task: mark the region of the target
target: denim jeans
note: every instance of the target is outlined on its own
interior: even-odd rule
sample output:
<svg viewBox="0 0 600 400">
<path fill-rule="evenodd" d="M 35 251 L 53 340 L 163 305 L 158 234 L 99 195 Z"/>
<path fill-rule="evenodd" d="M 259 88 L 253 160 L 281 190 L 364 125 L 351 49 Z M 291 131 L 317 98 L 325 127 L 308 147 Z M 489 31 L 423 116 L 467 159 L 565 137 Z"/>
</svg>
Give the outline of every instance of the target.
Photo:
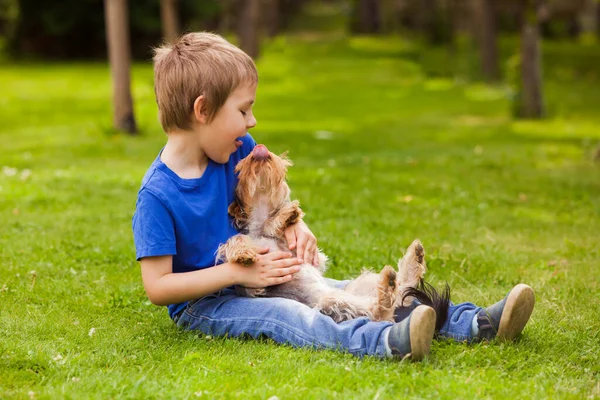
<svg viewBox="0 0 600 400">
<path fill-rule="evenodd" d="M 438 333 L 441 337 L 451 338 L 458 341 L 472 341 L 474 338 L 471 332 L 473 319 L 482 308 L 468 302 L 455 305 L 451 302 L 449 307 L 447 320 L 446 321 Z"/>
<path fill-rule="evenodd" d="M 372 355 L 382 357 L 386 355 L 386 347 L 384 343 L 385 333 L 393 324 L 389 322 L 374 322 L 362 317 L 337 324 L 329 317 L 299 302 L 283 298 L 256 298 L 240 297 L 231 289 L 224 289 L 216 293 L 191 302 L 183 311 L 174 318 L 178 326 L 192 330 L 197 330 L 209 335 L 235 337 L 248 336 L 255 338 L 263 336 L 273 339 L 276 343 L 284 343 L 297 347 L 325 348 L 346 351 L 357 356 Z M 334 287 L 343 288 L 350 281 L 337 281 L 328 279 L 328 283 Z"/>
<path fill-rule="evenodd" d="M 240 297 L 231 289 L 224 289 L 216 293 L 191 302 L 181 313 L 174 318 L 178 326 L 187 329 L 200 331 L 207 335 L 237 337 L 246 336 L 257 338 L 262 336 L 270 338 L 277 342 L 299 347 L 324 348 L 345 351 L 357 356 L 371 355 L 383 357 L 386 353 L 383 333 L 393 324 L 389 322 L 374 322 L 362 317 L 337 324 L 329 317 L 297 301 L 281 298 L 254 298 Z M 468 342 L 472 339 L 471 328 L 473 318 L 481 308 L 470 303 L 450 304 L 447 321 L 439 332 L 440 336 Z M 326 278 L 331 287 L 344 288 L 350 281 L 340 281 Z"/>
</svg>

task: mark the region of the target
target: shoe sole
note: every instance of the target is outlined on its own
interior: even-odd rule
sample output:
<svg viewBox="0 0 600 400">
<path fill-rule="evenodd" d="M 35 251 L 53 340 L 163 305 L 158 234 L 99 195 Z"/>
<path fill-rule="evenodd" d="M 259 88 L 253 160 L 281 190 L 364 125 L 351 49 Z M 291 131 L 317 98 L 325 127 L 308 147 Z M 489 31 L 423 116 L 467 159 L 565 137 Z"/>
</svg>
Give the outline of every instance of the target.
<svg viewBox="0 0 600 400">
<path fill-rule="evenodd" d="M 514 339 L 522 332 L 532 313 L 535 303 L 535 295 L 533 289 L 527 285 L 523 284 L 519 284 L 510 292 L 506 301 L 500 322 L 497 334 L 497 338 L 501 341 L 509 341 Z"/>
<path fill-rule="evenodd" d="M 429 354 L 435 329 L 436 319 L 436 314 L 434 309 L 424 305 L 420 305 L 411 313 L 410 327 L 411 359 L 414 361 L 419 361 Z"/>
</svg>

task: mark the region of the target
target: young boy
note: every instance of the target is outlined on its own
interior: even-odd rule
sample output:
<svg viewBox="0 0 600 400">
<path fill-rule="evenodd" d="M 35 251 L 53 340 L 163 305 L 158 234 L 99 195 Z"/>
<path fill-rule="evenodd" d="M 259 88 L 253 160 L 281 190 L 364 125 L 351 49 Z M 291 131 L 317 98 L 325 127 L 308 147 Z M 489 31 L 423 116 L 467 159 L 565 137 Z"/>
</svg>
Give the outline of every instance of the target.
<svg viewBox="0 0 600 400">
<path fill-rule="evenodd" d="M 317 250 L 315 237 L 303 221 L 289 227 L 285 234 L 291 250 L 296 250 L 297 258 L 290 253 L 262 251 L 258 261 L 249 267 L 229 262 L 215 266 L 215 253 L 219 245 L 237 233 L 227 212 L 229 204 L 233 201 L 237 178 L 233 171 L 238 161 L 251 154 L 256 142 L 246 132 L 257 124 L 252 111 L 258 80 L 256 68 L 250 57 L 218 35 L 207 33 L 188 33 L 172 44 L 157 49 L 154 57 L 155 91 L 161 124 L 167 135 L 167 142 L 145 175 L 138 196 L 133 223 L 136 257 L 140 261 L 144 288 L 152 304 L 168 306 L 170 316 L 178 326 L 220 336 L 267 336 L 280 343 L 319 348 L 340 349 L 359 356 L 368 355 L 404 357 L 408 355 L 417 360 L 428 354 L 434 333 L 435 313 L 432 308 L 417 304 L 405 310 L 399 310 L 397 323 L 371 321 L 361 318 L 337 324 L 330 318 L 298 302 L 280 298 L 245 298 L 236 295 L 232 286 L 263 287 L 288 282 L 303 262 L 316 263 Z M 502 333 L 508 338 L 515 336 L 514 317 L 506 321 L 507 307 L 511 305 L 510 314 L 516 314 L 514 303 L 522 304 L 523 289 L 517 287 L 519 294 L 507 296 L 506 303 L 485 310 L 471 305 L 459 305 L 452 309 L 442 334 L 462 339 L 476 338 L 480 319 L 493 328 L 486 338 L 493 337 L 500 327 L 508 324 L 510 333 Z M 332 286 L 343 287 L 347 282 L 328 280 Z"/>
</svg>

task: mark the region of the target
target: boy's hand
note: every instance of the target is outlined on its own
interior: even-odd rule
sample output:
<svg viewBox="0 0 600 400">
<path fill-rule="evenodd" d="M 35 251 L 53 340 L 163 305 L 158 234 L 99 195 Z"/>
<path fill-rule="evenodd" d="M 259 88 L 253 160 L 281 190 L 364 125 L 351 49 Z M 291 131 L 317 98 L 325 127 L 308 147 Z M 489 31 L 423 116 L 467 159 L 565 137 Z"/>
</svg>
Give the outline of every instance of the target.
<svg viewBox="0 0 600 400">
<path fill-rule="evenodd" d="M 258 260 L 249 266 L 243 266 L 240 264 L 239 284 L 249 288 L 262 288 L 287 282 L 291 280 L 294 274 L 300 270 L 300 260 L 297 258 L 291 258 L 292 254 L 282 251 L 269 252 L 268 248 L 258 249 Z"/>
<path fill-rule="evenodd" d="M 301 220 L 287 227 L 284 232 L 290 250 L 297 248 L 296 255 L 305 262 L 310 263 L 317 267 L 319 262 L 317 243 L 316 238 L 305 223 Z"/>
</svg>

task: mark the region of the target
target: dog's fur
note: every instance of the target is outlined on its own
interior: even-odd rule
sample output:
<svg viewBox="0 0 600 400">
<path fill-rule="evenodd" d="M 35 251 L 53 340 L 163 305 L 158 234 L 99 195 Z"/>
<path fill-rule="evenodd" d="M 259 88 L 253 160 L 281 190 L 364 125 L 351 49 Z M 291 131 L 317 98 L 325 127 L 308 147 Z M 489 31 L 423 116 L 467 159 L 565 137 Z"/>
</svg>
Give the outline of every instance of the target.
<svg viewBox="0 0 600 400">
<path fill-rule="evenodd" d="M 343 290 L 329 287 L 323 277 L 326 267 L 327 257 L 319 251 L 319 263 L 317 267 L 305 262 L 291 280 L 283 284 L 256 289 L 236 286 L 237 293 L 251 297 L 281 297 L 293 299 L 318 309 L 338 322 L 364 316 L 377 321 L 393 321 L 395 308 L 410 306 L 415 298 L 421 302 L 434 307 L 438 313 L 442 313 L 445 322 L 449 297 L 439 296 L 433 287 L 429 292 L 424 290 L 423 276 L 426 270 L 423 245 L 416 239 L 408 249 L 405 255 L 398 263 L 398 271 L 386 265 L 378 275 L 366 270 Z M 270 251 L 280 250 L 289 252 L 284 232 L 287 227 L 299 221 L 304 215 L 297 201 L 290 200 L 290 190 L 286 180 L 287 168 L 292 165 L 285 154 L 278 156 L 263 148 L 259 157 L 255 155 L 256 150 L 237 165 L 235 170 L 239 175 L 239 181 L 236 191 L 236 199 L 228 208 L 237 228 L 243 233 L 230 238 L 218 251 L 218 259 L 248 265 L 257 261 L 257 248 L 268 247 Z M 438 314 L 438 330 L 442 323 Z"/>
</svg>

